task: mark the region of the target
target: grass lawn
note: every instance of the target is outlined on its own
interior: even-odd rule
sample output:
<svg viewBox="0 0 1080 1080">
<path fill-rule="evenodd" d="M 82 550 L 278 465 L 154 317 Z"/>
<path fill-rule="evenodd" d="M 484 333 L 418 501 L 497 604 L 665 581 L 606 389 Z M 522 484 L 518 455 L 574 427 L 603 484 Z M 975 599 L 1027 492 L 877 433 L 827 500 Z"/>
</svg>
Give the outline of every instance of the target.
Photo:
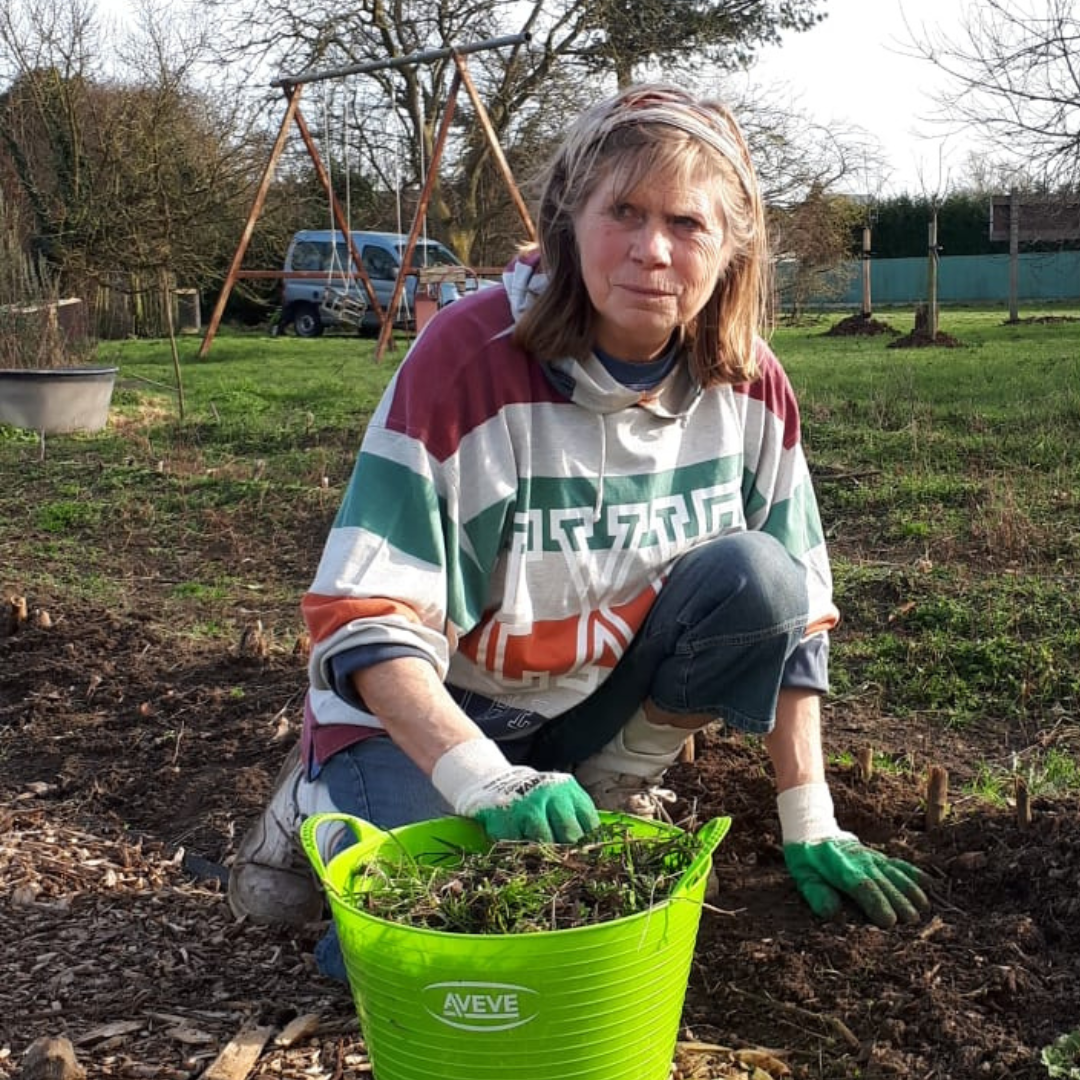
<svg viewBox="0 0 1080 1080">
<path fill-rule="evenodd" d="M 1053 311 L 1072 320 L 1005 323 L 1002 312 L 944 309 L 940 328 L 961 342 L 956 348 L 894 349 L 885 335 L 859 338 L 824 336 L 833 319 L 777 331 L 772 342 L 793 380 L 801 403 L 805 443 L 816 480 L 833 559 L 842 625 L 834 637 L 834 697 L 890 715 L 904 728 L 998 724 L 1037 743 L 1037 734 L 1074 718 L 1080 693 L 1080 604 L 1077 579 L 1080 560 L 1080 322 L 1077 311 Z M 996 798 L 1003 775 L 1021 768 L 1038 791 L 1077 784 L 1075 756 L 1035 752 L 977 763 L 975 783 Z M 909 313 L 877 316 L 905 334 L 912 326 Z"/>
<path fill-rule="evenodd" d="M 961 342 L 954 348 L 890 349 L 891 336 L 826 336 L 837 316 L 775 331 L 772 341 L 799 394 L 806 445 L 832 552 L 842 624 L 834 640 L 833 701 L 897 718 L 897 724 L 957 728 L 988 723 L 1035 734 L 1075 715 L 1080 689 L 1080 311 L 1054 310 L 1055 319 L 1006 325 L 1003 311 L 942 310 L 940 328 Z M 164 341 L 131 341 L 101 345 L 100 358 L 122 368 L 110 424 L 99 436 L 50 437 L 41 463 L 35 433 L 0 427 L 0 466 L 8 480 L 0 497 L 0 583 L 8 590 L 59 589 L 121 606 L 152 585 L 180 634 L 233 635 L 225 599 L 240 613 L 252 592 L 277 603 L 299 632 L 298 600 L 347 477 L 364 425 L 402 354 L 404 343 L 377 365 L 374 339 L 329 335 L 315 341 L 235 332 L 219 335 L 206 359 L 197 359 L 198 339 L 180 341 L 185 417 L 179 421 L 171 356 Z M 1075 757 L 1036 749 L 1023 757 L 972 763 L 972 782 L 994 796 L 998 783 L 1022 766 L 1036 789 L 1077 785 Z M 217 562 L 215 536 L 238 534 L 269 516 L 281 531 L 281 567 L 254 566 L 249 577 Z M 171 566 L 149 582 L 139 575 L 144 556 Z M 905 334 L 911 327 L 909 311 L 875 315 Z"/>
</svg>

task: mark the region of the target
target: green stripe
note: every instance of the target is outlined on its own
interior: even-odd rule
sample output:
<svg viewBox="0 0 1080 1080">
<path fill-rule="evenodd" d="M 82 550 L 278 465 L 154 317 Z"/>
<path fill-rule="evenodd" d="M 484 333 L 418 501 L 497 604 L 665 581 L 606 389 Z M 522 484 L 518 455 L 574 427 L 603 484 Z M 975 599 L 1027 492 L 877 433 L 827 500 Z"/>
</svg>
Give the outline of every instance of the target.
<svg viewBox="0 0 1080 1080">
<path fill-rule="evenodd" d="M 473 567 L 481 573 L 488 574 L 493 570 L 501 551 L 505 549 L 507 524 L 513 505 L 513 499 L 504 499 L 464 523 L 463 530 L 471 545 L 475 562 L 471 561 Z"/>
<path fill-rule="evenodd" d="M 641 547 L 648 547 L 663 543 L 668 514 L 659 506 L 664 499 L 681 499 L 690 520 L 679 527 L 685 537 L 694 538 L 703 533 L 712 533 L 741 517 L 740 491 L 732 482 L 740 476 L 741 462 L 737 456 L 717 462 L 705 462 L 659 473 L 603 478 L 603 514 L 600 521 L 592 521 L 591 513 L 596 500 L 599 477 L 560 479 L 541 477 L 522 479 L 519 491 L 519 505 L 541 511 L 546 525 L 551 511 L 581 510 L 580 518 L 567 520 L 567 529 L 573 531 L 578 521 L 589 520 L 588 548 L 603 551 L 612 546 L 615 538 L 608 528 L 611 508 L 645 506 L 652 511 L 658 528 L 639 536 Z M 706 499 L 701 493 L 718 484 L 729 491 L 722 499 Z M 543 540 L 543 550 L 556 550 L 566 538 L 546 535 Z M 703 504 L 706 520 L 698 520 L 699 504 Z"/>
<path fill-rule="evenodd" d="M 603 477 L 604 502 L 622 504 L 645 502 L 671 495 L 686 494 L 717 484 L 728 485 L 740 475 L 741 456 L 732 456 L 720 461 L 709 461 L 661 472 Z M 519 488 L 529 487 L 528 503 L 532 508 L 544 510 L 574 508 L 593 505 L 599 477 L 535 477 L 520 479 Z"/>
<path fill-rule="evenodd" d="M 584 540 L 590 550 L 607 550 L 617 541 L 613 529 L 632 528 L 635 541 L 646 548 L 671 539 L 663 534 L 678 530 L 684 539 L 725 528 L 742 513 L 741 499 L 746 502 L 750 514 L 766 505 L 759 491 L 749 485 L 737 457 L 680 468 L 663 473 L 603 478 L 604 513 L 598 522 L 591 519 L 599 481 L 593 478 L 522 478 L 514 498 L 500 501 L 464 524 L 452 519 L 432 483 L 404 466 L 375 455 L 361 454 L 335 522 L 335 527 L 355 527 L 383 540 L 413 559 L 440 568 L 447 574 L 447 616 L 465 632 L 475 626 L 488 602 L 491 573 L 508 542 L 514 510 L 538 510 L 545 527 L 541 548 L 549 552 Z M 797 556 L 822 543 L 822 530 L 812 489 L 805 482 L 786 500 L 772 507 L 763 528 Z M 700 495 L 714 484 L 730 488 L 733 477 L 740 476 L 743 486 L 712 502 Z M 630 520 L 631 508 L 640 505 L 650 509 L 654 531 L 644 531 L 644 522 Z M 580 515 L 571 515 L 560 531 L 552 528 L 549 513 L 562 510 L 581 510 Z M 680 509 L 689 519 L 676 522 L 675 511 L 666 513 L 661 503 L 666 499 L 683 500 Z M 606 510 L 625 507 L 612 524 Z M 538 538 L 532 537 L 530 547 L 536 551 Z M 698 518 L 703 503 L 706 516 Z"/>
<path fill-rule="evenodd" d="M 800 557 L 810 550 L 822 544 L 824 540 L 823 530 L 812 486 L 808 480 L 793 491 L 790 497 L 773 505 L 761 530 L 773 536 L 795 557 Z"/>
<path fill-rule="evenodd" d="M 456 626 L 468 629 L 475 625 L 484 609 L 490 575 L 498 549 L 497 530 L 486 550 L 478 551 L 480 563 L 462 551 L 456 534 L 457 524 L 448 517 L 447 505 L 430 481 L 404 466 L 377 455 L 363 453 L 360 457 L 334 522 L 335 527 L 354 527 L 382 540 L 409 557 L 444 570 L 447 578 L 447 615 Z M 482 536 L 489 523 L 478 518 L 469 528 L 470 538 Z M 497 518 L 506 511 L 496 506 L 487 516 Z"/>
<path fill-rule="evenodd" d="M 401 551 L 418 560 L 439 566 L 445 565 L 438 539 L 440 528 L 440 501 L 432 484 L 406 467 L 378 456 L 361 453 L 335 521 L 335 527 L 357 527 L 384 538 Z"/>
<path fill-rule="evenodd" d="M 744 470 L 742 489 L 747 520 L 752 520 L 767 506 L 767 501 L 756 486 L 756 477 L 752 470 Z"/>
<path fill-rule="evenodd" d="M 472 557 L 467 557 L 463 551 L 459 560 L 451 567 L 448 606 L 449 616 L 455 625 L 467 631 L 478 623 L 488 603 L 492 574 L 500 553 L 504 546 L 504 534 L 512 500 L 506 499 L 489 508 L 463 524 L 463 530 L 472 548 Z M 460 551 L 460 544 L 455 543 L 450 548 L 451 554 Z"/>
</svg>

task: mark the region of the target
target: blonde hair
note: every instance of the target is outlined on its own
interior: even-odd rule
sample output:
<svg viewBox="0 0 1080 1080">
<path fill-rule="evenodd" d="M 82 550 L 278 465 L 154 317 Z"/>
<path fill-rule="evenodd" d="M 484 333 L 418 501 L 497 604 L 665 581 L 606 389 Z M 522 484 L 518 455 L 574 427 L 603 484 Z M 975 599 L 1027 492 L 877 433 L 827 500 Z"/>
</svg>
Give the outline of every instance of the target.
<svg viewBox="0 0 1080 1080">
<path fill-rule="evenodd" d="M 593 346 L 595 313 L 584 284 L 574 226 L 575 217 L 603 178 L 611 177 L 624 195 L 662 175 L 701 182 L 702 176 L 716 180 L 725 226 L 725 265 L 713 292 L 698 316 L 681 328 L 693 375 L 701 386 L 750 381 L 757 375 L 755 336 L 765 325 L 770 294 L 768 245 L 763 207 L 746 140 L 731 112 L 719 102 L 698 98 L 675 86 L 645 83 L 623 91 L 581 114 L 543 173 L 536 217 L 541 268 L 549 278 L 543 291 L 523 313 L 515 329 L 515 341 L 543 362 L 566 356 L 587 357 Z"/>
</svg>

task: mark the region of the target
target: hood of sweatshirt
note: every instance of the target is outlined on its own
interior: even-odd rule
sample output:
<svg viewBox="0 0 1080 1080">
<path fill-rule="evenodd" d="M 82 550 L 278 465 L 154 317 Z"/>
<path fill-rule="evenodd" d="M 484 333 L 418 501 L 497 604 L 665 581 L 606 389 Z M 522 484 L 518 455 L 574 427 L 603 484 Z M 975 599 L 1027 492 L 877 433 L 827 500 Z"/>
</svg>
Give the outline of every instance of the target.
<svg viewBox="0 0 1080 1080">
<path fill-rule="evenodd" d="M 557 359 L 543 365 L 548 378 L 559 391 L 576 404 L 594 413 L 608 414 L 634 407 L 645 408 L 658 417 L 676 420 L 687 415 L 702 393 L 691 377 L 685 354 L 681 357 L 667 377 L 658 385 L 645 392 L 627 387 L 614 378 L 594 354 L 584 360 L 571 357 Z M 548 276 L 539 266 L 538 255 L 528 255 L 516 258 L 503 273 L 503 283 L 515 323 L 547 286 Z"/>
</svg>

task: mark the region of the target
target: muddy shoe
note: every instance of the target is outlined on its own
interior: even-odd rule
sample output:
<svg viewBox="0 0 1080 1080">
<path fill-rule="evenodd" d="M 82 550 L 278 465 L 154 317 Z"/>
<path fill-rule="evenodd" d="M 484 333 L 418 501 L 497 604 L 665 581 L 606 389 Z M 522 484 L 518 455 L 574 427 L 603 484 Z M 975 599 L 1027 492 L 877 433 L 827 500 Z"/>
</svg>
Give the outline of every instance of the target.
<svg viewBox="0 0 1080 1080">
<path fill-rule="evenodd" d="M 304 775 L 298 744 L 287 756 L 280 771 L 267 807 L 245 835 L 239 846 L 229 875 L 228 900 L 234 915 L 261 924 L 284 923 L 299 926 L 319 920 L 323 912 L 323 897 L 306 856 L 299 843 L 298 830 L 305 816 L 299 805 L 298 792 Z"/>
<path fill-rule="evenodd" d="M 593 800 L 598 809 L 629 814 L 637 817 L 671 822 L 671 818 L 667 808 L 678 799 L 674 791 L 658 786 L 663 773 L 647 777 L 609 771 L 585 761 L 576 771 L 576 778 Z"/>
<path fill-rule="evenodd" d="M 575 776 L 599 809 L 630 814 L 638 817 L 672 821 L 667 808 L 677 799 L 674 792 L 660 786 L 666 769 L 674 763 L 687 739 L 692 735 L 691 730 L 649 723 L 643 709 L 639 709 L 616 735 L 595 754 L 581 762 L 575 769 Z"/>
</svg>

